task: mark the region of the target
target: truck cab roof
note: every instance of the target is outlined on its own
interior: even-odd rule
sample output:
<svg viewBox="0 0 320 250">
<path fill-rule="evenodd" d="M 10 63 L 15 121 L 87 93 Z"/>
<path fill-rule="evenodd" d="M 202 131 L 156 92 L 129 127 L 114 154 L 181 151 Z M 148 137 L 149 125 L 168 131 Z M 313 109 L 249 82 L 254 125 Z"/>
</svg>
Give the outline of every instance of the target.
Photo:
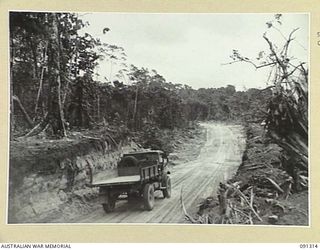
<svg viewBox="0 0 320 250">
<path fill-rule="evenodd" d="M 124 156 L 129 156 L 129 155 L 131 156 L 143 154 L 156 154 L 154 153 L 159 154 L 164 154 L 164 152 L 160 150 L 151 150 L 149 151 L 140 151 L 132 152 L 124 154 Z"/>
</svg>

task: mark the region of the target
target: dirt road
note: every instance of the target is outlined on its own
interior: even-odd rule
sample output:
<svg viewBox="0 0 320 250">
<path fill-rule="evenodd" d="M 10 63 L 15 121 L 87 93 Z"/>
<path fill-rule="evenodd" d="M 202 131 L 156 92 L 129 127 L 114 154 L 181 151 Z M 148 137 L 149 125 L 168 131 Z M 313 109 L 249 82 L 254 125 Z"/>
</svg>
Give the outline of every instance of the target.
<svg viewBox="0 0 320 250">
<path fill-rule="evenodd" d="M 197 204 L 200 200 L 209 196 L 215 195 L 219 182 L 223 181 L 231 177 L 236 171 L 241 162 L 241 158 L 245 147 L 245 140 L 242 126 L 210 123 L 201 124 L 207 129 L 207 140 L 197 159 L 183 164 L 174 166 L 171 170 L 172 188 L 172 197 L 169 199 L 163 199 L 160 191 L 157 195 L 154 209 L 151 211 L 144 211 L 141 203 L 129 204 L 124 200 L 117 203 L 115 211 L 109 214 L 105 213 L 102 208 L 98 208 L 89 215 L 75 221 L 78 223 L 187 223 L 184 218 L 181 206 L 180 197 L 182 191 L 183 200 L 187 211 L 194 211 Z"/>
</svg>

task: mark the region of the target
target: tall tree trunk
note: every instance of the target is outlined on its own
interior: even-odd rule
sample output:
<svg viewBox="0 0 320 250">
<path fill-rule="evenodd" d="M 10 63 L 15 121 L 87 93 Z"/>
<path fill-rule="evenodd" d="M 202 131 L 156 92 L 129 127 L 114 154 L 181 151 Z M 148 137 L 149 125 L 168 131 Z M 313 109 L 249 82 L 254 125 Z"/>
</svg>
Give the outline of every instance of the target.
<svg viewBox="0 0 320 250">
<path fill-rule="evenodd" d="M 83 111 L 84 113 L 83 106 L 83 82 L 82 78 L 77 84 L 77 88 L 76 95 L 77 95 L 76 97 L 78 101 L 77 106 L 77 114 L 76 121 L 77 126 L 82 127 L 84 122 L 83 115 L 84 117 Z"/>
<path fill-rule="evenodd" d="M 100 96 L 98 91 L 97 96 L 97 118 L 99 124 L 100 121 Z"/>
<path fill-rule="evenodd" d="M 14 112 L 13 95 L 13 66 L 14 54 L 14 50 L 13 35 L 11 30 L 10 32 L 10 140 L 12 140 L 13 136 L 13 132 L 15 128 L 14 119 Z"/>
<path fill-rule="evenodd" d="M 49 122 L 52 128 L 54 134 L 59 137 L 65 137 L 66 135 L 65 124 L 61 96 L 61 69 L 60 65 L 61 47 L 59 29 L 58 24 L 59 26 L 58 15 L 54 14 L 52 23 L 50 45 L 50 56 L 49 54 L 50 60 L 49 59 L 50 67 L 50 79 L 49 83 L 50 91 L 50 95 L 48 107 Z"/>
<path fill-rule="evenodd" d="M 136 127 L 136 117 L 137 109 L 138 93 L 138 84 L 136 85 L 135 100 L 134 104 L 133 117 L 133 123 L 135 129 Z"/>
<path fill-rule="evenodd" d="M 27 38 L 28 42 L 29 41 L 32 53 L 33 58 L 34 70 L 34 78 L 38 78 L 39 75 L 37 61 L 37 47 L 33 42 L 31 37 L 29 35 Z"/>
<path fill-rule="evenodd" d="M 40 96 L 42 91 L 43 81 L 43 77 L 45 68 L 43 65 L 41 72 L 40 80 L 39 84 L 39 88 L 38 90 L 36 102 L 35 106 L 34 115 L 34 120 L 35 120 L 37 116 L 37 112 L 39 105 Z"/>
<path fill-rule="evenodd" d="M 48 43 L 46 42 L 44 50 L 44 61 L 42 66 L 40 78 L 39 85 L 35 107 L 34 114 L 34 120 L 35 120 L 37 116 L 37 112 L 39 105 L 41 93 L 42 92 L 43 82 L 44 75 L 46 68 L 47 62 L 46 62 L 48 47 Z"/>
</svg>

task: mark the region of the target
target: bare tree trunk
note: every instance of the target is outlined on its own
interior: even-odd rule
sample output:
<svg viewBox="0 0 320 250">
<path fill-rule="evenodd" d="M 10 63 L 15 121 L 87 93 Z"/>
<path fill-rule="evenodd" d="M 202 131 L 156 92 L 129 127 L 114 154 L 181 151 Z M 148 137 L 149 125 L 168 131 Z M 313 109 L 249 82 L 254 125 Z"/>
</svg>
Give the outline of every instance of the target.
<svg viewBox="0 0 320 250">
<path fill-rule="evenodd" d="M 43 82 L 43 78 L 45 67 L 43 67 L 41 71 L 40 81 L 39 83 L 39 87 L 37 95 L 36 103 L 34 113 L 35 114 L 34 119 L 35 119 L 37 115 L 37 111 L 39 106 L 40 94 L 41 96 Z"/>
<path fill-rule="evenodd" d="M 62 136 L 65 137 L 67 136 L 66 133 L 64 117 L 63 109 L 62 105 L 61 92 L 61 70 L 60 63 L 61 51 L 61 47 L 60 34 L 58 24 L 59 26 L 59 22 L 57 14 L 56 13 L 54 20 L 55 20 L 54 25 L 54 29 L 56 30 L 57 38 L 57 43 L 58 47 L 57 54 L 57 77 L 58 91 L 57 96 L 58 94 L 58 101 L 59 109 L 61 124 L 62 131 L 61 132 Z"/>
<path fill-rule="evenodd" d="M 83 80 L 79 80 L 77 84 L 77 91 L 76 93 L 78 102 L 77 105 L 77 116 L 76 121 L 77 119 L 77 125 L 80 127 L 82 127 L 84 122 L 84 117 L 83 100 Z"/>
<path fill-rule="evenodd" d="M 13 69 L 14 51 L 14 47 L 12 31 L 10 31 L 10 140 L 12 140 L 13 136 L 13 132 L 15 128 L 14 119 L 14 113 L 13 94 Z"/>
<path fill-rule="evenodd" d="M 48 46 L 48 43 L 46 43 L 44 50 L 44 65 L 42 65 L 41 73 L 40 78 L 39 86 L 36 102 L 34 113 L 35 114 L 34 119 L 34 121 L 37 115 L 37 111 L 39 106 L 39 102 L 42 90 L 43 84 L 43 80 L 44 74 L 46 67 L 46 63 L 48 62 L 46 62 Z"/>
<path fill-rule="evenodd" d="M 46 129 L 49 125 L 49 117 L 48 113 L 47 113 L 42 121 L 35 126 L 25 135 L 22 137 L 30 137 L 38 134 L 45 130 L 46 130 Z"/>
<path fill-rule="evenodd" d="M 18 106 L 23 114 L 25 119 L 27 122 L 30 128 L 33 128 L 33 122 L 32 120 L 25 109 L 20 100 L 17 96 L 13 96 L 11 97 L 13 101 L 15 101 L 18 105 Z"/>
<path fill-rule="evenodd" d="M 52 128 L 54 134 L 59 137 L 65 137 L 66 135 L 65 124 L 61 96 L 61 69 L 60 65 L 61 47 L 59 29 L 58 24 L 59 26 L 58 16 L 56 13 L 53 17 L 51 32 L 50 47 L 50 54 L 49 52 L 50 59 L 48 65 L 50 68 L 50 82 L 49 80 L 50 93 L 48 107 L 48 120 Z"/>
<path fill-rule="evenodd" d="M 99 123 L 100 120 L 100 96 L 98 92 L 97 97 L 97 117 Z"/>
<path fill-rule="evenodd" d="M 131 107 L 129 103 L 127 103 L 126 108 L 127 106 L 126 112 L 125 123 L 126 127 L 128 127 L 130 123 L 130 107 Z"/>
<path fill-rule="evenodd" d="M 135 129 L 136 127 L 136 121 L 135 123 L 136 117 L 137 108 L 138 94 L 138 83 L 136 86 L 135 100 L 134 104 L 133 117 L 133 122 Z"/>
<path fill-rule="evenodd" d="M 30 36 L 27 37 L 27 38 L 30 44 L 30 45 L 32 52 L 33 57 L 34 71 L 34 78 L 37 78 L 39 75 L 38 71 L 37 58 L 37 51 L 36 53 L 37 47 L 33 42 Z"/>
</svg>

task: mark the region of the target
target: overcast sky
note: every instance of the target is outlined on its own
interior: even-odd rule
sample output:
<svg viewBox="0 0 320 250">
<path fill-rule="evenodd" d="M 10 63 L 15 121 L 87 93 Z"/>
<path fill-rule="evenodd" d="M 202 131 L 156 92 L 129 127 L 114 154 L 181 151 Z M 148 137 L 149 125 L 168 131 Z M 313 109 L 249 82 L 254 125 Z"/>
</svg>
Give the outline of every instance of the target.
<svg viewBox="0 0 320 250">
<path fill-rule="evenodd" d="M 280 45 L 286 41 L 275 29 L 267 29 L 266 22 L 273 19 L 274 14 L 154 14 L 132 13 L 92 13 L 84 15 L 80 13 L 80 18 L 90 23 L 87 32 L 107 43 L 122 46 L 128 56 L 128 63 L 138 66 L 156 70 L 159 74 L 163 75 L 167 81 L 189 85 L 196 89 L 202 87 L 220 87 L 229 84 L 235 85 L 239 91 L 244 87 L 248 88 L 255 87 L 262 88 L 266 86 L 267 70 L 256 70 L 251 65 L 241 63 L 224 66 L 221 64 L 231 62 L 230 56 L 233 49 L 237 49 L 242 54 L 248 57 L 256 58 L 259 51 L 263 50 L 268 51 L 268 47 L 262 36 L 266 30 L 269 37 Z M 281 30 L 284 35 L 288 35 L 294 28 L 300 28 L 295 34 L 297 42 L 293 42 L 290 50 L 291 54 L 297 58 L 297 62 L 302 61 L 308 61 L 309 27 L 309 18 L 307 14 L 283 14 Z M 109 77 L 110 63 L 104 60 L 99 67 L 99 74 Z M 111 30 L 103 35 L 102 30 L 107 27 Z"/>
</svg>

